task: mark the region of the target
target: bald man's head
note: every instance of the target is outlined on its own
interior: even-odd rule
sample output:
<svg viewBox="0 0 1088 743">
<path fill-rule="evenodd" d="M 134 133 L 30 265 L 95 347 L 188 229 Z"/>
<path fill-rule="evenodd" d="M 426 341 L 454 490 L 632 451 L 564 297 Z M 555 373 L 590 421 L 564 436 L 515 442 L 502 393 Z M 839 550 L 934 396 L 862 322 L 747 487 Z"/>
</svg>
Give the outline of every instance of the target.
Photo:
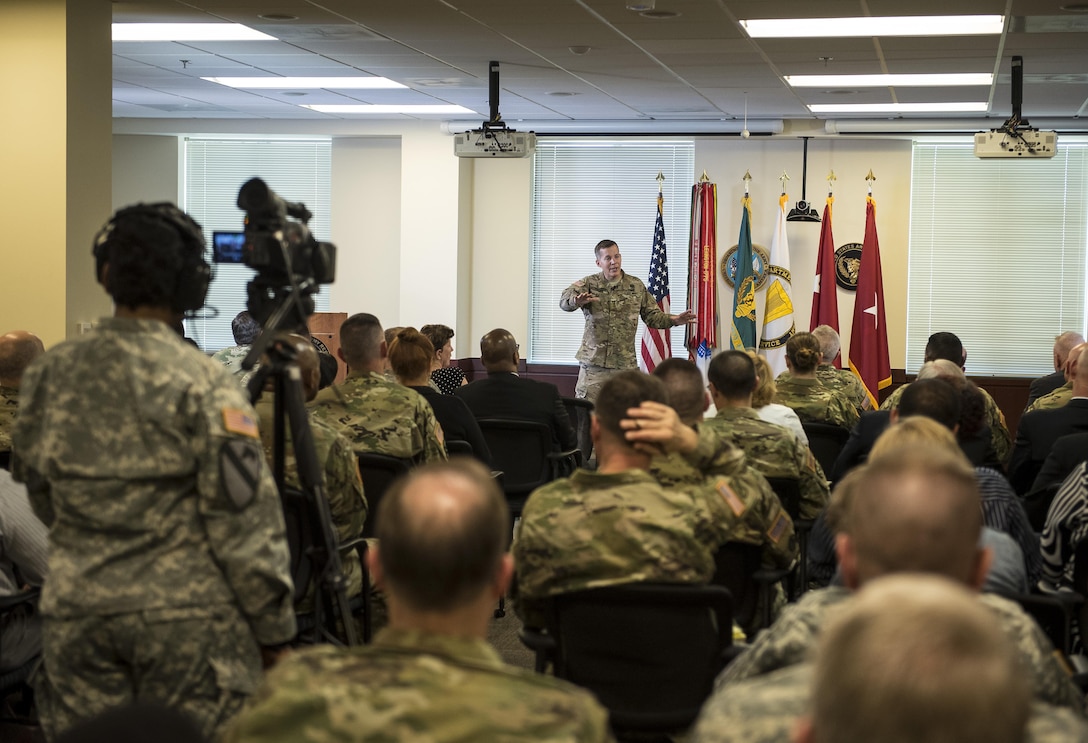
<svg viewBox="0 0 1088 743">
<path fill-rule="evenodd" d="M 1082 344 L 1074 347 L 1067 363 L 1067 377 L 1073 380 L 1073 395 L 1078 397 L 1083 396 L 1088 396 L 1088 344 Z"/>
<path fill-rule="evenodd" d="M 517 367 L 519 348 L 514 336 L 507 330 L 498 327 L 484 335 L 480 340 L 481 360 L 487 372 L 503 372 L 516 371 Z"/>
<path fill-rule="evenodd" d="M 857 481 L 847 519 L 848 533 L 838 537 L 839 556 L 847 585 L 855 588 L 874 578 L 891 573 L 918 572 L 942 575 L 972 587 L 980 586 L 988 566 L 978 546 L 982 525 L 980 498 L 974 470 L 961 454 L 935 445 L 920 444 L 914 447 L 893 449 L 887 455 L 869 459 Z"/>
<path fill-rule="evenodd" d="M 1085 339 L 1079 332 L 1071 331 L 1066 331 L 1056 337 L 1053 350 L 1054 360 L 1054 367 L 1056 371 L 1061 371 L 1069 357 L 1071 350 L 1075 347 L 1084 343 Z"/>
<path fill-rule="evenodd" d="M 38 337 L 26 331 L 12 331 L 0 336 L 0 385 L 10 387 L 18 387 L 25 370 L 36 358 L 44 353 L 44 345 Z"/>
</svg>

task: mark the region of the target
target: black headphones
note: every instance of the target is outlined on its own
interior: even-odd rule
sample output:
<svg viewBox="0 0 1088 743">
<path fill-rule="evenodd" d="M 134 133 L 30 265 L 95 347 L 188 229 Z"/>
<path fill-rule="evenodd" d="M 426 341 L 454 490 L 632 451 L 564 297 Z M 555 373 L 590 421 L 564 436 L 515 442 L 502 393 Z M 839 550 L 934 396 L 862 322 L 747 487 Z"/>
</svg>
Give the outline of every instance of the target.
<svg viewBox="0 0 1088 743">
<path fill-rule="evenodd" d="M 135 217 L 159 222 L 177 234 L 181 244 L 179 254 L 180 264 L 173 293 L 170 299 L 171 308 L 177 312 L 196 311 L 203 307 L 212 277 L 211 267 L 204 258 L 206 243 L 201 227 L 190 216 L 169 201 L 150 204 L 138 204 L 118 210 L 95 236 L 92 248 L 96 264 L 96 280 L 101 281 L 103 268 L 109 260 L 112 234 L 120 222 Z M 104 288 L 112 295 L 109 275 Z"/>
</svg>

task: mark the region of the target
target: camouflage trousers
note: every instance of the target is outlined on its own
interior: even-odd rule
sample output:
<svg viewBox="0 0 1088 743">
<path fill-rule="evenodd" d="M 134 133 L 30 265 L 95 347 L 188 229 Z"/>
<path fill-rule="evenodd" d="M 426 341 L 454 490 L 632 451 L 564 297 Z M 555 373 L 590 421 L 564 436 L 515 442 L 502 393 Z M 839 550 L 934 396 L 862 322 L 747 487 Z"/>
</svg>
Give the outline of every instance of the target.
<svg viewBox="0 0 1088 743">
<path fill-rule="evenodd" d="M 156 610 L 74 619 L 45 618 L 43 625 L 43 663 L 34 681 L 42 727 L 48 741 L 76 723 L 116 707 L 135 702 L 161 703 L 189 715 L 209 740 L 217 739 L 228 721 L 241 709 L 244 702 L 255 690 L 261 674 L 260 651 L 250 629 L 235 607 L 227 606 Z"/>
<path fill-rule="evenodd" d="M 625 370 L 598 366 L 581 362 L 574 396 L 595 402 L 604 383 L 613 375 Z"/>
</svg>

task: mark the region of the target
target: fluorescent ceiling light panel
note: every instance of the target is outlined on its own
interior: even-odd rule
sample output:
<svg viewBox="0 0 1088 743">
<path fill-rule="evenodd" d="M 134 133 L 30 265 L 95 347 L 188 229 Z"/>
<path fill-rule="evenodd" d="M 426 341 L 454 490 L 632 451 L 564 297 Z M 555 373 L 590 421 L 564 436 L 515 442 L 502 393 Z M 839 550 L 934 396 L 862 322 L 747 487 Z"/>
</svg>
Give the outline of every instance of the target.
<svg viewBox="0 0 1088 743">
<path fill-rule="evenodd" d="M 401 105 L 367 104 L 316 104 L 301 106 L 318 112 L 338 114 L 476 114 L 476 112 L 458 105 L 434 104 Z"/>
<path fill-rule="evenodd" d="M 235 88 L 262 89 L 403 89 L 408 87 L 383 77 L 372 76 L 368 77 L 204 77 L 200 79 Z"/>
<path fill-rule="evenodd" d="M 812 104 L 808 106 L 811 112 L 816 113 L 914 113 L 931 112 L 935 113 L 950 112 L 987 112 L 987 102 L 940 102 L 938 103 L 895 103 L 873 104 Z"/>
<path fill-rule="evenodd" d="M 1005 17 L 998 15 L 980 15 L 976 16 L 942 16 L 860 17 L 740 20 L 741 24 L 752 38 L 816 38 L 936 36 L 995 35 L 1002 33 Z"/>
<path fill-rule="evenodd" d="M 941 74 L 906 74 L 834 75 L 800 75 L 784 76 L 787 83 L 793 87 L 850 88 L 895 86 L 924 86 L 928 87 L 947 86 L 991 86 L 993 79 L 992 73 L 943 73 Z"/>
<path fill-rule="evenodd" d="M 234 41 L 257 40 L 277 40 L 276 38 L 240 24 L 226 23 L 113 23 L 112 28 L 112 41 Z"/>
</svg>

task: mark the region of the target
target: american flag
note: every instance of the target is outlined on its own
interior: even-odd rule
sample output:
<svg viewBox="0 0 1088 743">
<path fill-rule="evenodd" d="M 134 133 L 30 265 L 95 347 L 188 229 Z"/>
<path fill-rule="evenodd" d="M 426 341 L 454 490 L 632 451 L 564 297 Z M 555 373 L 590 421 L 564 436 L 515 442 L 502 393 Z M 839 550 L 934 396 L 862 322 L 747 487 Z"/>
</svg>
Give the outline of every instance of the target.
<svg viewBox="0 0 1088 743">
<path fill-rule="evenodd" d="M 670 301 L 668 269 L 665 237 L 663 225 L 663 198 L 659 195 L 657 202 L 657 214 L 647 287 L 661 309 L 666 313 L 670 313 Z M 649 374 L 663 360 L 671 357 L 670 329 L 657 329 L 646 327 L 643 332 L 641 343 L 641 357 L 645 371 Z"/>
</svg>

